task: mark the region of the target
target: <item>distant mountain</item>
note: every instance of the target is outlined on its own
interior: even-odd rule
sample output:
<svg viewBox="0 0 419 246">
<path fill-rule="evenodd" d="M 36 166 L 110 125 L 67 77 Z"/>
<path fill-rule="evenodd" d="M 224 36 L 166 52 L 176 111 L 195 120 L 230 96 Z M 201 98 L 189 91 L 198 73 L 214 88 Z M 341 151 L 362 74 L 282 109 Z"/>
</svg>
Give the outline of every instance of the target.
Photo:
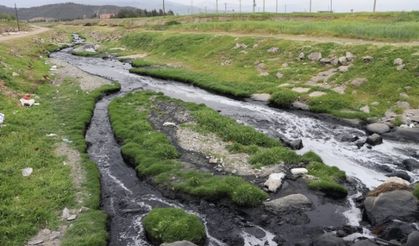
<svg viewBox="0 0 419 246">
<path fill-rule="evenodd" d="M 86 5 L 71 3 L 63 3 L 61 4 L 55 4 L 45 5 L 37 7 L 23 8 L 19 8 L 19 18 L 26 20 L 37 18 L 44 18 L 62 20 L 68 20 L 84 18 L 90 18 L 94 16 L 106 13 L 117 13 L 123 9 L 136 9 L 132 7 L 123 7 L 111 5 L 98 6 L 92 5 Z M 3 6 L 0 6 L 0 12 L 7 13 L 14 13 L 14 9 Z"/>
</svg>

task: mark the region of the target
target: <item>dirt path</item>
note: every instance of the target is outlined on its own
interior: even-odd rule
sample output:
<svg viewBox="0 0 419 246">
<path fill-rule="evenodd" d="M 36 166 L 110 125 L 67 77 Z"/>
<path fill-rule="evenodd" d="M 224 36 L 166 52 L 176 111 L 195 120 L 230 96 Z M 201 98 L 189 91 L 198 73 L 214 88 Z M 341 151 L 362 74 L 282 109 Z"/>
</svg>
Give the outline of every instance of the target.
<svg viewBox="0 0 419 246">
<path fill-rule="evenodd" d="M 255 37 L 268 38 L 281 39 L 295 41 L 307 41 L 319 43 L 331 43 L 329 42 L 345 45 L 369 45 L 384 46 L 388 45 L 401 47 L 399 46 L 419 46 L 419 41 L 401 42 L 377 41 L 358 39 L 345 38 L 326 36 L 322 37 L 316 36 L 302 35 L 280 34 L 261 34 L 251 33 L 251 34 L 231 32 L 209 31 L 184 31 L 180 30 L 170 31 L 155 31 L 143 30 L 146 32 L 158 32 L 173 33 L 180 34 L 178 33 L 189 34 L 206 34 L 223 35 L 235 37 Z"/>
<path fill-rule="evenodd" d="M 18 32 L 11 34 L 0 34 L 0 43 L 16 39 L 40 34 L 50 30 L 49 28 L 37 26 L 30 26 L 33 28 L 29 31 L 25 32 Z"/>
</svg>

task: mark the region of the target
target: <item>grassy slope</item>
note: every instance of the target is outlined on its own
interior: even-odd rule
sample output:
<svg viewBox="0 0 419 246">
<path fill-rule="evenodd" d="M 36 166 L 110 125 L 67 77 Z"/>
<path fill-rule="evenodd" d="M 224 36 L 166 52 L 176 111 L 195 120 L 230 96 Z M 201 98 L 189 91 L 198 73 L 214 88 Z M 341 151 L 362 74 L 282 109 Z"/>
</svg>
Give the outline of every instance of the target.
<svg viewBox="0 0 419 246">
<path fill-rule="evenodd" d="M 46 137 L 50 133 L 56 133 L 74 141 L 74 147 L 80 150 L 84 150 L 84 128 L 87 123 L 94 104 L 95 98 L 107 87 L 90 94 L 73 93 L 80 89 L 72 83 L 67 84 L 57 91 L 44 76 L 48 74 L 48 66 L 44 64 L 45 50 L 53 48 L 46 41 L 40 42 L 27 38 L 0 45 L 0 51 L 2 63 L 0 67 L 1 80 L 5 82 L 7 90 L 0 92 L 0 111 L 6 115 L 5 125 L 0 130 L 0 180 L 1 201 L 0 208 L 0 245 L 21 245 L 42 228 L 56 229 L 59 224 L 59 217 L 63 208 L 76 206 L 74 200 L 76 191 L 73 186 L 69 167 L 63 165 L 63 159 L 54 155 L 55 144 L 62 140 Z M 87 156 L 83 155 L 82 164 L 86 172 L 87 177 L 83 189 L 85 196 L 83 206 L 88 207 L 89 211 L 82 214 L 70 230 L 63 245 L 89 245 L 89 242 L 95 242 L 94 245 L 106 245 L 106 217 L 103 212 L 99 211 L 100 192 L 99 185 L 99 175 L 94 163 L 89 162 Z M 41 105 L 30 108 L 21 108 L 18 103 L 19 95 L 30 92 L 40 96 L 37 100 Z M 21 168 L 31 167 L 35 170 L 30 177 L 22 177 Z M 54 35 L 50 33 L 42 35 L 43 40 L 50 40 Z M 68 102 L 65 98 L 70 98 L 75 100 L 77 107 Z M 17 77 L 12 76 L 12 71 L 19 73 Z M 85 236 L 80 242 L 75 239 Z M 13 92 L 17 95 L 10 94 L 6 92 Z M 88 223 L 82 223 L 88 219 Z M 64 125 L 72 127 L 61 127 Z"/>
<path fill-rule="evenodd" d="M 0 18 L 0 34 L 6 32 L 13 32 L 17 31 L 17 25 L 16 21 L 1 20 Z M 25 23 L 20 23 L 20 28 L 25 31 L 29 29 L 29 26 Z"/>
<path fill-rule="evenodd" d="M 394 106 L 398 100 L 405 100 L 398 95 L 406 92 L 410 97 L 406 100 L 414 107 L 419 106 L 419 81 L 416 76 L 418 72 L 417 53 L 417 48 L 407 48 L 387 46 L 383 47 L 364 45 L 341 45 L 329 43 L 323 44 L 248 37 L 234 38 L 229 36 L 194 34 L 148 33 L 139 32 L 130 34 L 124 37 L 120 42 L 131 50 L 122 53 L 146 52 L 149 56 L 143 61 L 139 61 L 140 67 L 133 69 L 133 72 L 169 79 L 173 79 L 193 84 L 218 93 L 247 97 L 254 93 L 268 93 L 277 95 L 273 103 L 281 106 L 286 106 L 295 99 L 307 102 L 311 107 L 311 111 L 331 113 L 337 116 L 362 118 L 382 116 L 386 110 Z M 329 84 L 335 87 L 346 84 L 347 88 L 344 95 L 340 95 L 332 90 L 304 85 L 308 80 L 322 71 L 330 69 L 320 64 L 307 61 L 297 61 L 296 58 L 300 52 L 308 53 L 321 50 L 323 57 L 335 55 L 340 56 L 344 55 L 347 50 L 358 56 L 353 65 L 347 73 L 338 73 L 329 80 Z M 308 87 L 312 89 L 308 92 L 300 94 L 292 93 L 289 88 L 278 86 L 291 83 L 291 87 Z M 398 57 L 402 58 L 406 65 L 405 69 L 398 72 L 393 64 L 393 60 Z M 256 68 L 256 62 L 263 62 L 270 76 L 260 76 Z M 369 81 L 358 88 L 349 82 L 357 78 L 365 78 Z M 325 91 L 328 95 L 317 98 L 309 98 L 308 93 L 316 91 Z M 367 55 L 374 56 L 374 61 L 366 65 L 360 58 Z M 248 47 L 245 54 L 241 49 L 234 49 L 236 43 L 245 43 Z M 368 104 L 371 109 L 370 114 L 361 113 L 360 108 Z M 266 51 L 272 47 L 277 47 L 281 50 L 274 55 Z M 120 46 L 120 43 L 110 42 L 107 46 Z M 279 79 L 275 76 L 278 71 L 285 75 Z M 181 65 L 177 67 L 164 65 L 169 64 Z M 221 65 L 226 61 L 232 62 L 228 65 Z M 288 67 L 282 67 L 283 63 L 288 63 Z M 378 105 L 370 105 L 377 101 Z"/>
<path fill-rule="evenodd" d="M 151 176 L 155 182 L 169 189 L 182 192 L 206 199 L 217 200 L 224 198 L 228 198 L 238 205 L 245 206 L 254 206 L 260 204 L 267 196 L 240 178 L 231 176 L 213 176 L 209 174 L 195 171 L 184 170 L 177 159 L 179 155 L 163 134 L 153 130 L 148 120 L 149 111 L 153 109 L 153 102 L 161 100 L 171 100 L 166 97 L 148 92 L 130 94 L 123 98 L 117 99 L 110 105 L 110 113 L 112 125 L 116 135 L 123 143 L 122 152 L 127 159 L 135 165 L 140 175 Z M 251 155 L 250 162 L 256 167 L 281 163 L 307 165 L 309 173 L 319 178 L 309 183 L 311 188 L 321 190 L 329 195 L 339 197 L 346 196 L 346 189 L 338 183 L 344 179 L 345 174 L 334 167 L 328 167 L 313 153 L 309 153 L 303 156 L 299 156 L 294 152 L 283 146 L 277 141 L 249 127 L 237 123 L 233 120 L 220 115 L 216 112 L 202 105 L 186 103 L 176 100 L 171 101 L 182 105 L 189 110 L 197 123 L 196 129 L 200 131 L 215 133 L 225 141 L 231 143 L 230 149 L 234 152 L 245 152 Z"/>
</svg>

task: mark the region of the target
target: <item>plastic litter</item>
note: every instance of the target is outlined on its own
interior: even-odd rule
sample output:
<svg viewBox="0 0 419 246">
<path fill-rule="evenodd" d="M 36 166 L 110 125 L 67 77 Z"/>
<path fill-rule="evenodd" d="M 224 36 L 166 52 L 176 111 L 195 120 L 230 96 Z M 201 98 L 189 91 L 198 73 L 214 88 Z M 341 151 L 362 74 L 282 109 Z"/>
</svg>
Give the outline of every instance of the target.
<svg viewBox="0 0 419 246">
<path fill-rule="evenodd" d="M 22 176 L 27 177 L 31 175 L 33 171 L 33 169 L 31 168 L 26 168 L 22 169 Z"/>
<path fill-rule="evenodd" d="M 4 123 L 5 117 L 6 116 L 2 113 L 0 113 L 0 125 Z"/>
<path fill-rule="evenodd" d="M 35 100 L 31 98 L 31 95 L 27 94 L 21 98 L 20 101 L 22 106 L 26 106 L 30 107 L 34 105 L 35 104 Z"/>
</svg>

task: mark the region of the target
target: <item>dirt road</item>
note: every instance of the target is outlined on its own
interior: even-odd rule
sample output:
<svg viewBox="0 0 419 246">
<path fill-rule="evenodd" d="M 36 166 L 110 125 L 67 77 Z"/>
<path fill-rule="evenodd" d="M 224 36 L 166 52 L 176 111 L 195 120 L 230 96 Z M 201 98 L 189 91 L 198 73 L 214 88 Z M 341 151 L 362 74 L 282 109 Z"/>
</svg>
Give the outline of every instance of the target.
<svg viewBox="0 0 419 246">
<path fill-rule="evenodd" d="M 18 32 L 11 34 L 0 34 L 0 43 L 12 40 L 19 38 L 31 36 L 43 33 L 51 29 L 49 29 L 49 28 L 37 26 L 31 26 L 31 30 L 29 31 L 22 32 Z"/>
</svg>

